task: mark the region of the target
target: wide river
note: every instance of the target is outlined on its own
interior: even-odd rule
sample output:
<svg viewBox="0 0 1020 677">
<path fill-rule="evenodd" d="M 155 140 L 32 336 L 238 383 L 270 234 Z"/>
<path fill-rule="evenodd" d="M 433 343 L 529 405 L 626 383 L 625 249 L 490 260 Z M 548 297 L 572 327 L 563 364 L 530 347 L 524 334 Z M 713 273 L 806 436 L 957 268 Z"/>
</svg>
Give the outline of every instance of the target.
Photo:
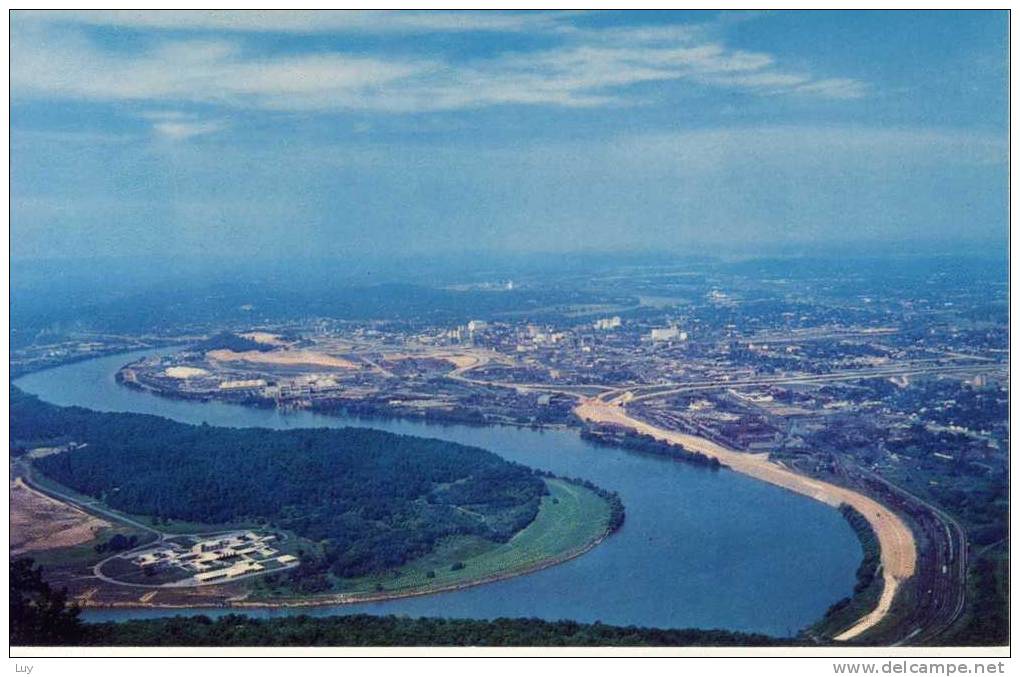
<svg viewBox="0 0 1020 677">
<path fill-rule="evenodd" d="M 574 431 L 536 431 L 522 428 L 437 425 L 411 421 L 348 418 L 167 399 L 119 386 L 113 378 L 117 368 L 151 351 L 80 362 L 28 375 L 15 381 L 24 390 L 58 405 L 77 405 L 96 410 L 154 414 L 185 422 L 225 426 L 278 428 L 364 426 L 397 433 L 440 438 L 491 450 L 510 460 L 566 476 L 581 477 L 620 494 L 626 509 L 626 522 L 621 530 L 582 557 L 535 573 L 454 592 L 382 602 L 288 610 L 246 610 L 247 615 L 265 617 L 298 613 L 317 615 L 361 613 L 484 618 L 527 617 L 663 627 L 720 628 L 787 636 L 819 619 L 834 601 L 851 594 L 862 552 L 854 533 L 836 509 L 725 469 L 715 472 L 681 463 L 586 443 Z M 86 620 L 118 620 L 182 614 L 180 610 L 140 609 L 95 609 L 84 612 Z M 229 611 L 197 608 L 194 612 L 215 616 Z"/>
</svg>

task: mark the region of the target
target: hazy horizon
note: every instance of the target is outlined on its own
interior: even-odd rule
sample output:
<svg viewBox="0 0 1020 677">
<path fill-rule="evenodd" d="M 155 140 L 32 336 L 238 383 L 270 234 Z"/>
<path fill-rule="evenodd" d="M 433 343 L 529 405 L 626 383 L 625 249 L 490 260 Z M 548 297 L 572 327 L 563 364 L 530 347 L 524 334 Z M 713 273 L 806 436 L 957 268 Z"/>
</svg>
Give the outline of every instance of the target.
<svg viewBox="0 0 1020 677">
<path fill-rule="evenodd" d="M 1007 234 L 1007 12 L 650 12 L 282 13 L 13 12 L 12 17 L 11 255 L 13 259 L 257 257 L 272 258 L 634 252 L 790 251 L 889 244 L 908 252 L 919 242 L 1005 245 Z"/>
</svg>

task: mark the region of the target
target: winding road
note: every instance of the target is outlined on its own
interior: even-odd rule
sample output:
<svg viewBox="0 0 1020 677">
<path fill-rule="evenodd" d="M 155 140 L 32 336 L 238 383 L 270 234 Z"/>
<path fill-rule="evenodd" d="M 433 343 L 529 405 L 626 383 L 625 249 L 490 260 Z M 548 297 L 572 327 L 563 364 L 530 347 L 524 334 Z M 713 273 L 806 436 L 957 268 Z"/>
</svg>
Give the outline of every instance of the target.
<svg viewBox="0 0 1020 677">
<path fill-rule="evenodd" d="M 884 586 L 876 607 L 834 638 L 838 641 L 854 640 L 878 625 L 888 614 L 902 584 L 916 572 L 918 550 L 914 535 L 902 518 L 874 499 L 862 493 L 803 475 L 770 460 L 767 454 L 755 454 L 736 451 L 704 438 L 660 428 L 633 416 L 626 411 L 624 404 L 692 389 L 701 389 L 809 381 L 840 380 L 922 372 L 933 367 L 912 365 L 905 368 L 888 368 L 819 375 L 748 379 L 738 381 L 611 388 L 604 386 L 586 386 L 603 390 L 596 397 L 586 396 L 569 387 L 546 384 L 522 384 L 474 379 L 466 374 L 484 364 L 484 359 L 449 372 L 448 377 L 475 384 L 559 393 L 573 397 L 579 401 L 573 412 L 582 420 L 621 427 L 713 457 L 735 471 L 807 496 L 837 508 L 843 504 L 850 505 L 864 516 L 878 537 Z"/>
<path fill-rule="evenodd" d="M 224 584 L 221 580 L 199 581 L 190 578 L 182 581 L 152 584 L 128 582 L 113 578 L 102 572 L 102 567 L 112 560 L 119 558 L 128 559 L 134 554 L 148 549 L 171 538 L 189 536 L 206 537 L 225 532 L 220 531 L 209 534 L 189 534 L 162 532 L 123 514 L 106 508 L 97 500 L 83 500 L 64 492 L 40 486 L 34 479 L 31 465 L 20 461 L 17 466 L 19 475 L 24 483 L 32 489 L 57 500 L 67 503 L 87 512 L 105 517 L 116 522 L 128 525 L 153 535 L 155 539 L 122 552 L 118 552 L 96 563 L 92 568 L 92 576 L 107 583 L 128 587 L 154 589 L 189 587 L 198 587 Z M 254 572 L 231 578 L 230 583 L 272 572 L 277 572 L 298 566 L 297 562 L 285 564 L 273 570 Z"/>
<path fill-rule="evenodd" d="M 878 603 L 873 610 L 835 638 L 839 641 L 851 640 L 877 625 L 888 614 L 900 584 L 914 574 L 917 558 L 917 549 L 913 534 L 904 521 L 889 509 L 868 496 L 848 489 L 798 474 L 770 460 L 767 454 L 749 454 L 728 449 L 714 442 L 691 435 L 659 428 L 630 415 L 621 404 L 609 403 L 590 397 L 573 410 L 582 420 L 626 428 L 715 458 L 735 471 L 807 496 L 835 507 L 846 504 L 854 508 L 866 518 L 879 539 L 884 586 Z"/>
<path fill-rule="evenodd" d="M 658 427 L 627 412 L 627 404 L 680 393 L 738 387 L 804 383 L 818 383 L 934 373 L 968 373 L 1001 370 L 1002 364 L 942 364 L 924 361 L 864 369 L 842 370 L 824 374 L 781 375 L 728 380 L 613 387 L 599 384 L 566 386 L 543 383 L 518 383 L 473 379 L 467 374 L 483 361 L 455 369 L 448 377 L 474 384 L 562 394 L 578 400 L 574 412 L 582 420 L 621 427 L 713 457 L 734 470 L 834 506 L 849 504 L 865 517 L 879 540 L 883 590 L 874 609 L 833 638 L 839 641 L 860 641 L 864 635 L 878 626 L 888 615 L 905 581 L 914 577 L 909 607 L 902 610 L 902 625 L 895 644 L 933 640 L 953 625 L 963 612 L 966 598 L 967 564 L 967 540 L 962 526 L 943 511 L 864 469 L 856 468 L 856 478 L 846 476 L 846 487 L 809 477 L 768 459 L 768 455 L 739 452 L 700 437 Z M 896 511 L 911 517 L 913 527 L 929 545 L 923 553 L 919 552 L 916 535 Z M 887 497 L 895 511 L 866 494 L 875 492 Z M 967 355 L 952 355 L 956 358 L 974 358 Z M 888 628 L 879 634 L 889 635 Z"/>
</svg>

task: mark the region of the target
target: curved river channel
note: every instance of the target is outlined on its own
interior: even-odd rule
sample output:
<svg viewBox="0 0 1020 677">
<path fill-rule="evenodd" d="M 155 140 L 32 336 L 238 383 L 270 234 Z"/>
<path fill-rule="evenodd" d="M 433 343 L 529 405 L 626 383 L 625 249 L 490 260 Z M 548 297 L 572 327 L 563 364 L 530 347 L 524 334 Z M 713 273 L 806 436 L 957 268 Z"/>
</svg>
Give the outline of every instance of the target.
<svg viewBox="0 0 1020 677">
<path fill-rule="evenodd" d="M 717 472 L 669 460 L 588 444 L 575 431 L 539 431 L 505 426 L 483 427 L 426 424 L 417 421 L 366 419 L 249 408 L 228 404 L 173 400 L 121 387 L 113 378 L 119 367 L 155 350 L 78 362 L 25 376 L 14 382 L 23 389 L 57 405 L 76 405 L 96 410 L 155 414 L 184 422 L 226 426 L 279 428 L 364 426 L 397 433 L 445 439 L 488 449 L 508 459 L 562 475 L 587 479 L 620 494 L 627 512 L 624 528 L 583 556 L 533 574 L 452 592 L 373 603 L 293 609 L 245 609 L 244 614 L 262 617 L 292 614 L 327 615 L 361 613 L 483 618 L 534 617 L 641 626 L 719 628 L 787 636 L 820 619 L 832 602 L 851 594 L 862 552 L 854 532 L 836 510 L 816 501 L 727 470 Z M 87 620 L 117 620 L 197 613 L 213 616 L 231 612 L 223 609 L 87 609 L 82 616 Z"/>
</svg>

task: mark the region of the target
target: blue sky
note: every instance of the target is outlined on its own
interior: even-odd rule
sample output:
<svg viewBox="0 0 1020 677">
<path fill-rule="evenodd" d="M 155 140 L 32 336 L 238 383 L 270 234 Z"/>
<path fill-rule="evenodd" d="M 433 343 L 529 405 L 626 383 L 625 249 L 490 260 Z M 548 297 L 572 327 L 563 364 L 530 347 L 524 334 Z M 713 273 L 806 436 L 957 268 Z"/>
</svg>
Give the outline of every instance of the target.
<svg viewBox="0 0 1020 677">
<path fill-rule="evenodd" d="M 12 256 L 17 259 L 87 256 L 335 256 L 476 251 L 711 251 L 719 248 L 854 242 L 1004 242 L 1007 228 L 1007 14 L 1003 12 L 580 12 L 388 13 L 14 12 L 11 21 Z"/>
</svg>

